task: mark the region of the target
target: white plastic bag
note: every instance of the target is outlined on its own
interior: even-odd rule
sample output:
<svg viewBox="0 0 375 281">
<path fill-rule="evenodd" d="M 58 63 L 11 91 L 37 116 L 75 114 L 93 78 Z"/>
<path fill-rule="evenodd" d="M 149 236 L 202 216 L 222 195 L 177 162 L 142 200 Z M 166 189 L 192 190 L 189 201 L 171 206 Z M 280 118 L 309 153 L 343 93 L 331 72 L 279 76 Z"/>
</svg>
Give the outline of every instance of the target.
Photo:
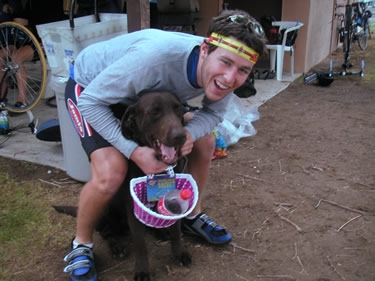
<svg viewBox="0 0 375 281">
<path fill-rule="evenodd" d="M 240 99 L 236 95 L 232 95 L 232 97 L 229 102 L 227 108 L 226 112 L 224 113 L 223 120 L 216 128 L 219 133 L 224 139 L 228 147 L 238 142 L 240 138 L 252 136 L 256 134 L 256 130 L 252 124 L 252 122 L 259 119 L 259 113 L 257 108 L 246 108 L 242 103 Z"/>
</svg>

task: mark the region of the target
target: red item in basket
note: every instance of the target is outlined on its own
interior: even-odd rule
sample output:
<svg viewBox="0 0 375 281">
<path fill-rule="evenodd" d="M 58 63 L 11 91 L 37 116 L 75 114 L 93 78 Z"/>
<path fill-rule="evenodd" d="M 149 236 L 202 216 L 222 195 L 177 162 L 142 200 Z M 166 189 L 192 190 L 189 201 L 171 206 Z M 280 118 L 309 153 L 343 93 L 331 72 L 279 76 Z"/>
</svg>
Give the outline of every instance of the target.
<svg viewBox="0 0 375 281">
<path fill-rule="evenodd" d="M 187 189 L 183 189 L 185 190 L 177 190 L 171 191 L 165 195 L 166 196 L 159 200 L 157 207 L 157 211 L 159 214 L 172 216 L 174 215 L 178 215 L 183 214 L 188 210 L 189 206 L 189 200 L 192 195 L 192 194 L 191 190 Z"/>
</svg>

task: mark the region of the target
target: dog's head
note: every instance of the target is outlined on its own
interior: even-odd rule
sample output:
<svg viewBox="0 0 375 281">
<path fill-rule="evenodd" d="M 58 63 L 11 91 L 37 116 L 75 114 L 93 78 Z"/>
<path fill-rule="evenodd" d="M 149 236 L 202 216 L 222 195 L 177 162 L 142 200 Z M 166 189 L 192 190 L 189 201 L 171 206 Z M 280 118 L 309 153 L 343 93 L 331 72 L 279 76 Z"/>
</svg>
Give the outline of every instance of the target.
<svg viewBox="0 0 375 281">
<path fill-rule="evenodd" d="M 184 107 L 175 95 L 169 92 L 151 92 L 143 94 L 135 104 L 129 106 L 122 118 L 121 123 L 122 134 L 127 138 L 135 141 L 141 146 L 148 146 L 154 148 L 157 154 L 158 159 L 163 161 L 167 164 L 175 164 L 180 154 L 180 149 L 186 140 L 186 136 L 183 124 Z"/>
</svg>

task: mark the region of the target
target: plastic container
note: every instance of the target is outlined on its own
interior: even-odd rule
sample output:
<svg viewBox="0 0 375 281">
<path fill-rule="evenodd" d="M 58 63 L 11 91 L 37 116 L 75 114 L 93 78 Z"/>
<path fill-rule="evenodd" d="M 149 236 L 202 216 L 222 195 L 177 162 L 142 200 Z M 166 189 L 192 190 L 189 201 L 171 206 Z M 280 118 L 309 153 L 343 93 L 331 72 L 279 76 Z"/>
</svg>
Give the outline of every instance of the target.
<svg viewBox="0 0 375 281">
<path fill-rule="evenodd" d="M 169 192 L 162 198 L 158 201 L 157 207 L 157 211 L 159 214 L 168 215 L 170 216 L 183 214 L 188 210 L 189 206 L 189 200 L 192 195 L 192 192 L 188 189 L 180 190 L 176 189 Z"/>
<path fill-rule="evenodd" d="M 4 135 L 9 133 L 10 130 L 9 127 L 8 111 L 4 109 L 1 109 L 0 112 L 0 134 Z"/>
<path fill-rule="evenodd" d="M 92 15 L 81 17 L 74 19 L 74 29 L 70 25 L 70 21 L 66 20 L 49 23 L 35 26 L 42 41 L 47 58 L 48 63 L 52 74 L 57 76 L 68 77 L 69 75 L 69 67 L 81 50 L 91 44 L 101 41 L 107 40 L 122 34 L 127 33 L 127 14 L 119 14 L 99 13 L 100 22 L 96 22 L 96 16 Z"/>
<path fill-rule="evenodd" d="M 148 226 L 156 228 L 163 228 L 168 227 L 172 225 L 180 219 L 186 216 L 190 211 L 194 209 L 197 203 L 199 194 L 197 185 L 193 177 L 189 174 L 176 174 L 176 188 L 180 190 L 188 189 L 193 193 L 189 200 L 189 206 L 188 210 L 184 213 L 179 215 L 168 216 L 159 214 L 145 205 L 148 204 L 147 197 L 147 190 L 146 186 L 147 176 L 132 179 L 130 183 L 130 190 L 133 200 L 134 212 L 135 216 L 139 221 Z"/>
</svg>

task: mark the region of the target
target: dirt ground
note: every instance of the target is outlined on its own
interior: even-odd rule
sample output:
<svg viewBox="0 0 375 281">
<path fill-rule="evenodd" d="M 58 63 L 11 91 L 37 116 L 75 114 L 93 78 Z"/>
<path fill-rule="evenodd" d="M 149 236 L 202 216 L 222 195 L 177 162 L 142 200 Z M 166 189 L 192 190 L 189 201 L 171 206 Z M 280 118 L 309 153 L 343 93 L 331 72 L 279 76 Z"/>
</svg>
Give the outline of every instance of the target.
<svg viewBox="0 0 375 281">
<path fill-rule="evenodd" d="M 190 237 L 185 237 L 185 241 L 193 256 L 193 265 L 188 268 L 182 267 L 175 262 L 170 254 L 169 244 L 157 242 L 151 234 L 147 236 L 154 280 L 185 281 L 241 281 L 286 280 L 317 281 L 371 281 L 375 280 L 375 94 L 375 45 L 373 39 L 367 52 L 359 52 L 356 45 L 352 58 L 354 66 L 359 65 L 358 58 L 366 58 L 366 77 L 356 76 L 339 77 L 328 87 L 321 87 L 314 84 L 304 85 L 302 79 L 295 81 L 284 91 L 260 107 L 260 119 L 254 123 L 258 133 L 228 148 L 228 158 L 213 160 L 208 191 L 205 195 L 204 210 L 216 221 L 227 228 L 233 234 L 233 242 L 223 247 L 215 247 Z M 68 252 L 68 245 L 74 233 L 74 219 L 57 213 L 51 208 L 49 216 L 59 229 L 59 239 L 55 234 L 45 233 L 49 244 L 33 249 L 32 259 L 13 263 L 15 273 L 10 280 L 70 280 L 62 271 L 65 265 L 63 258 Z M 42 184 L 48 192 L 46 204 L 76 205 L 81 184 L 67 179 L 66 173 L 47 167 L 36 169 L 17 169 L 20 163 L 0 158 L 0 166 L 18 180 L 41 180 L 60 184 Z M 133 244 L 129 241 L 129 256 L 123 260 L 113 260 L 101 238 L 96 234 L 95 254 L 98 272 L 102 281 L 119 281 L 132 280 L 134 261 Z M 343 61 L 343 54 L 339 52 L 332 57 L 338 67 Z M 328 70 L 328 59 L 317 66 L 313 70 Z"/>
</svg>

